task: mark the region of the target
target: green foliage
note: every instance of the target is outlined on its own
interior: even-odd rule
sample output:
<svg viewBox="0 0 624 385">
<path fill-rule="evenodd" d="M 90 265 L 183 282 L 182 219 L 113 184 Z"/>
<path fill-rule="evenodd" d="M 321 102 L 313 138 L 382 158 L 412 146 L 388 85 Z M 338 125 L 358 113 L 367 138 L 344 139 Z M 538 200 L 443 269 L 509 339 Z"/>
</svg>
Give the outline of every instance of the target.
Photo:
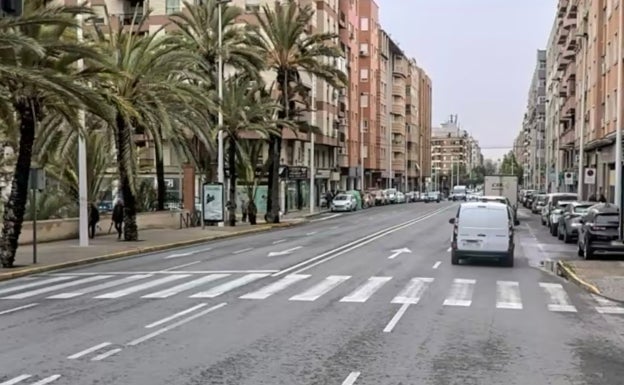
<svg viewBox="0 0 624 385">
<path fill-rule="evenodd" d="M 514 153 L 510 151 L 509 153 L 504 156 L 501 166 L 500 174 L 511 175 L 516 175 L 519 179 L 521 181 L 523 177 L 524 173 L 523 167 L 517 161 Z"/>
</svg>

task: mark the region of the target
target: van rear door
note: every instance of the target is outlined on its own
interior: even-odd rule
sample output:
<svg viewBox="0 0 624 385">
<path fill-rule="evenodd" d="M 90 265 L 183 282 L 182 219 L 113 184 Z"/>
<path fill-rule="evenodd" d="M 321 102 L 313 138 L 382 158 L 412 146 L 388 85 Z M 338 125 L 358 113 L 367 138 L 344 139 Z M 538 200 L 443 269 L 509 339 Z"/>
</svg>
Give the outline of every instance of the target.
<svg viewBox="0 0 624 385">
<path fill-rule="evenodd" d="M 457 249 L 463 251 L 504 252 L 509 251 L 510 230 L 509 225 L 510 223 L 509 212 L 506 206 L 499 206 L 495 207 L 484 205 L 483 206 L 465 207 L 461 210 L 458 220 Z"/>
</svg>

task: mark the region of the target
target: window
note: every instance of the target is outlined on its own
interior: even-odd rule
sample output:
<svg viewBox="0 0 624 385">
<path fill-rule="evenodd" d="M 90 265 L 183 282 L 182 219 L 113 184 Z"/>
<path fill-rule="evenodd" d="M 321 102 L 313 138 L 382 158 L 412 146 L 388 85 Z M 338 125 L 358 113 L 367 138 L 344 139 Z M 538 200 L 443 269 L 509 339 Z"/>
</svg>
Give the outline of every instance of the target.
<svg viewBox="0 0 624 385">
<path fill-rule="evenodd" d="M 360 29 L 363 31 L 368 31 L 369 29 L 369 19 L 364 17 L 360 19 Z"/>
<path fill-rule="evenodd" d="M 180 11 L 180 0 L 166 0 L 166 14 L 172 14 Z"/>
<path fill-rule="evenodd" d="M 360 106 L 361 108 L 365 108 L 368 107 L 369 99 L 368 94 L 361 94 L 360 99 Z"/>
<path fill-rule="evenodd" d="M 364 119 L 362 121 L 362 132 L 367 132 L 368 130 L 368 120 Z"/>
<path fill-rule="evenodd" d="M 361 69 L 360 70 L 360 80 L 362 81 L 367 82 L 369 78 L 369 69 L 365 68 Z"/>
<path fill-rule="evenodd" d="M 367 55 L 369 54 L 369 45 L 366 43 L 361 43 L 360 46 L 360 54 Z"/>
</svg>

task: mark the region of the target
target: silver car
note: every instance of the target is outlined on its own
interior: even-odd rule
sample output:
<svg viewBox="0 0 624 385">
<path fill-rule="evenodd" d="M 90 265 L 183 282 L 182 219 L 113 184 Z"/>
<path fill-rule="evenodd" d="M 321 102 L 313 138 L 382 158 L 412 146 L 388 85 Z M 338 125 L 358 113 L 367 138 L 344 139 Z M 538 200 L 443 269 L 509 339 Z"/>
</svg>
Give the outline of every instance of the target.
<svg viewBox="0 0 624 385">
<path fill-rule="evenodd" d="M 337 194 L 333 199 L 331 203 L 330 208 L 331 212 L 340 211 L 355 211 L 357 207 L 357 202 L 354 196 L 350 194 Z"/>
</svg>

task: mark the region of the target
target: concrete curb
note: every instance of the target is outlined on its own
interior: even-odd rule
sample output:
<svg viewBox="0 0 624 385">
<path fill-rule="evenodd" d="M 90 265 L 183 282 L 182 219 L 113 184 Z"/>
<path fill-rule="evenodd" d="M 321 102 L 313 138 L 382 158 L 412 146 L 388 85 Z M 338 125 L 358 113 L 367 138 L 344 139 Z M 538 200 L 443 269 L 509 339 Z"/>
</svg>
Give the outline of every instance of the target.
<svg viewBox="0 0 624 385">
<path fill-rule="evenodd" d="M 135 248 L 114 253 L 44 266 L 37 266 L 20 270 L 0 273 L 0 281 L 3 281 L 39 273 L 79 266 L 129 257 L 147 253 L 151 253 L 161 251 L 213 241 L 264 232 L 274 229 L 291 227 L 305 222 L 305 220 L 301 221 L 285 222 L 276 224 L 266 225 L 259 225 L 256 227 L 238 232 L 175 242 L 151 246 Z"/>
<path fill-rule="evenodd" d="M 571 267 L 566 264 L 565 262 L 560 260 L 561 261 L 557 261 L 557 266 L 559 271 L 563 277 L 569 280 L 579 286 L 583 288 L 591 293 L 603 296 L 600 291 L 597 287 L 585 281 L 576 275 Z"/>
</svg>

